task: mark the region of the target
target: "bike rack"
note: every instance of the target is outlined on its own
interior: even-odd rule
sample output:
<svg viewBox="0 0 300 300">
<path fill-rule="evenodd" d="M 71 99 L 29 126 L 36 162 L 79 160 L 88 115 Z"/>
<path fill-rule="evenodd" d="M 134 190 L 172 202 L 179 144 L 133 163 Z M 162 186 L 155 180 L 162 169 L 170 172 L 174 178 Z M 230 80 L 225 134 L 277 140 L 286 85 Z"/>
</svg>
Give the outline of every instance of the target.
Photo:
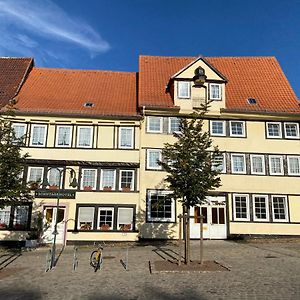
<svg viewBox="0 0 300 300">
<path fill-rule="evenodd" d="M 73 271 L 76 271 L 78 267 L 78 255 L 77 257 L 78 252 L 78 248 L 74 246 L 73 261 Z"/>
<path fill-rule="evenodd" d="M 50 248 L 47 252 L 46 257 L 45 272 L 49 272 L 47 271 L 51 270 L 51 264 L 52 252 Z"/>
<path fill-rule="evenodd" d="M 128 246 L 127 246 L 125 254 L 125 259 L 124 261 L 121 257 L 120 262 L 126 271 L 129 271 L 129 266 L 128 255 L 129 249 L 128 251 Z"/>
</svg>

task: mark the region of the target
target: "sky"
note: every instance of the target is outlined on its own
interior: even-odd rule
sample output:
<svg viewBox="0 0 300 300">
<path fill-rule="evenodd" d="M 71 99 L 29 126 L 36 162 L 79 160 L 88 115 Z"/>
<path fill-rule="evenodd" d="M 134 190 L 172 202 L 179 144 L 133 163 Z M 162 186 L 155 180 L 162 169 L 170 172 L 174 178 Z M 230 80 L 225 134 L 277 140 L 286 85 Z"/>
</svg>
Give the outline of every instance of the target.
<svg viewBox="0 0 300 300">
<path fill-rule="evenodd" d="M 272 56 L 276 57 L 298 97 L 300 98 L 300 0 L 187 0 L 0 0 L 0 56 L 21 57 L 33 57 L 37 67 L 108 70 L 138 72 L 138 55 L 173 56 Z"/>
</svg>

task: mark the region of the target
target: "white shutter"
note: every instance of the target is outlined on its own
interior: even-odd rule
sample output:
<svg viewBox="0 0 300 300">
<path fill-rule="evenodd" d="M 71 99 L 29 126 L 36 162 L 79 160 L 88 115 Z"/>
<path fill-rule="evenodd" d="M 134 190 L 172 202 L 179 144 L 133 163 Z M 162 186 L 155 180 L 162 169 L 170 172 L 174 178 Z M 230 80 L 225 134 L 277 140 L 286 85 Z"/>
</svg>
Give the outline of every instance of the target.
<svg viewBox="0 0 300 300">
<path fill-rule="evenodd" d="M 118 227 L 119 229 L 120 225 L 125 225 L 129 224 L 132 225 L 133 221 L 133 208 L 119 208 L 118 211 Z M 132 227 L 131 228 L 132 230 Z"/>
</svg>

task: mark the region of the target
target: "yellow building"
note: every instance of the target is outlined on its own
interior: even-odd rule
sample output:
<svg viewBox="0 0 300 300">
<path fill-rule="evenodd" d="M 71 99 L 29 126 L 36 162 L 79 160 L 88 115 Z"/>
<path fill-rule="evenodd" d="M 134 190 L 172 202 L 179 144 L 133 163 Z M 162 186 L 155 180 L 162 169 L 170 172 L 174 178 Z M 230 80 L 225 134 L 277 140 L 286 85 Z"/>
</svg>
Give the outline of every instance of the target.
<svg viewBox="0 0 300 300">
<path fill-rule="evenodd" d="M 139 73 L 32 68 L 20 90 L 14 98 L 16 115 L 12 122 L 18 137 L 24 136 L 24 152 L 31 154 L 24 172 L 24 180 L 36 187 L 33 206 L 8 207 L 0 210 L 0 239 L 24 239 L 34 219 L 31 212 L 41 211 L 43 218 L 43 242 L 52 242 L 52 232 L 57 219 L 58 230 L 57 243 L 89 242 L 103 240 L 132 241 L 141 238 L 153 239 L 178 238 L 178 216 L 181 212 L 181 204 L 164 196 L 169 192 L 163 180 L 166 174 L 156 162 L 161 159 L 161 150 L 165 143 L 174 141 L 172 133 L 178 129 L 179 117 L 187 117 L 204 102 L 211 102 L 205 123 L 206 128 L 223 153 L 218 159 L 218 167 L 221 171 L 221 187 L 210 194 L 205 205 L 191 208 L 191 238 L 199 238 L 199 224 L 196 217 L 204 214 L 204 238 L 223 239 L 242 235 L 299 235 L 300 225 L 300 164 L 299 129 L 300 109 L 297 98 L 274 57 L 227 57 L 209 58 L 140 56 Z M 77 187 L 69 187 L 75 178 L 78 182 Z"/>
</svg>

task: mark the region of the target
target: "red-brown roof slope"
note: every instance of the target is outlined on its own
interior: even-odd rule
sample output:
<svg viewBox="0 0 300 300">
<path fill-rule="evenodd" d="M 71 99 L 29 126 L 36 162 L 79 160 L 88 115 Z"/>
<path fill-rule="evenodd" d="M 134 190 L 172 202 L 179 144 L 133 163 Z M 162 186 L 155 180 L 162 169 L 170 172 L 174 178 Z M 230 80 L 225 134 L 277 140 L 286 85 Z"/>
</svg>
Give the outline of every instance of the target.
<svg viewBox="0 0 300 300">
<path fill-rule="evenodd" d="M 8 104 L 11 99 L 15 97 L 24 81 L 29 71 L 33 64 L 33 58 L 19 58 L 1 57 L 0 60 L 0 108 Z"/>
<path fill-rule="evenodd" d="M 136 73 L 103 71 L 83 70 L 49 69 L 50 68 L 33 68 L 16 99 L 17 99 L 16 109 L 22 112 L 45 113 L 68 115 L 73 114 L 79 115 L 100 116 L 136 116 L 137 99 L 136 92 Z M 92 107 L 84 107 L 85 103 L 92 103 Z"/>
<path fill-rule="evenodd" d="M 289 112 L 300 112 L 299 103 L 296 96 L 279 65 L 275 57 L 205 57 L 205 60 L 215 68 L 229 80 L 226 86 L 226 109 L 244 111 Z M 168 57 L 140 56 L 139 92 L 139 106 L 151 106 L 172 107 L 173 103 L 170 94 L 165 92 L 165 88 L 171 76 L 196 59 L 196 57 Z M 247 98 L 256 98 L 257 104 L 253 105 L 249 104 Z"/>
</svg>

